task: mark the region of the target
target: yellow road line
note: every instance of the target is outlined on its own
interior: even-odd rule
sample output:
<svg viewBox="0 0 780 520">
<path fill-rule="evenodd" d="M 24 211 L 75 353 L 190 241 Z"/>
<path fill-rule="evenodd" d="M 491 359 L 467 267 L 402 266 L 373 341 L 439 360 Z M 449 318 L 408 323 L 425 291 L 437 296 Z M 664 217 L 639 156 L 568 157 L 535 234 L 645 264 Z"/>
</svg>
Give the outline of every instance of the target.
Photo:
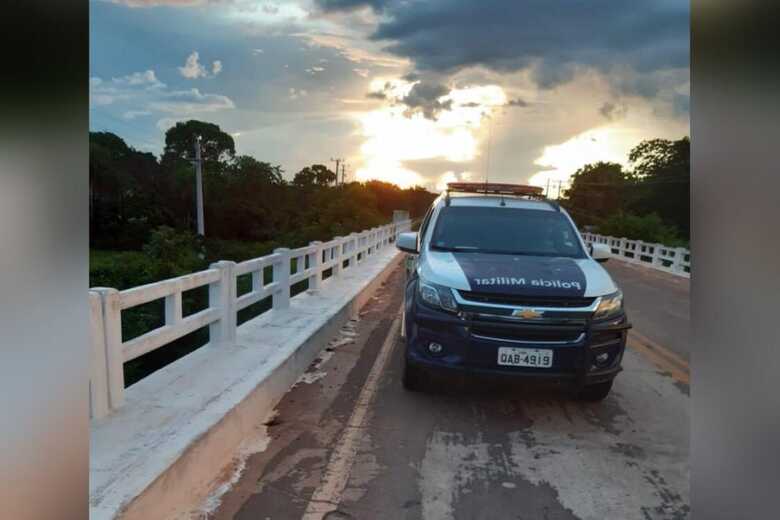
<svg viewBox="0 0 780 520">
<path fill-rule="evenodd" d="M 364 434 L 364 427 L 370 415 L 370 409 L 378 389 L 380 378 L 388 362 L 396 342 L 400 324 L 400 314 L 403 307 L 400 307 L 397 312 L 384 342 L 361 390 L 352 413 L 323 473 L 323 477 L 319 485 L 312 495 L 303 516 L 303 520 L 322 520 L 330 513 L 337 510 L 356 458 L 358 454 L 358 445 Z"/>
<path fill-rule="evenodd" d="M 690 375 L 689 364 L 681 357 L 636 331 L 632 329 L 629 333 L 628 340 L 628 346 L 641 354 L 660 369 L 669 373 L 676 380 L 687 385 L 690 385 Z"/>
</svg>

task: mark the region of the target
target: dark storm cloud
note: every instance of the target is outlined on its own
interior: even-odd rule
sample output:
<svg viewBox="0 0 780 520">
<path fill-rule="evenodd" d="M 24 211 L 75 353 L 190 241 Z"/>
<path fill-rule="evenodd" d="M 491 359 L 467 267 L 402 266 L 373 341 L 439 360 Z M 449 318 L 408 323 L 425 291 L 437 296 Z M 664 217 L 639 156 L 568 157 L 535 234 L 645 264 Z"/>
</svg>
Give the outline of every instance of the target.
<svg viewBox="0 0 780 520">
<path fill-rule="evenodd" d="M 387 2 L 386 0 L 315 0 L 315 3 L 321 8 L 326 11 L 346 11 L 366 7 L 370 7 L 377 11 L 381 9 Z"/>
<path fill-rule="evenodd" d="M 513 72 L 530 67 L 537 85 L 547 88 L 566 82 L 582 67 L 594 68 L 609 75 L 624 92 L 651 98 L 657 91 L 657 81 L 642 78 L 620 83 L 616 69 L 626 66 L 644 76 L 666 69 L 689 67 L 689 7 L 686 1 L 664 0 L 649 2 L 628 2 L 624 0 L 565 1 L 531 0 L 516 3 L 500 0 L 316 0 L 324 10 L 340 10 L 369 6 L 383 15 L 372 39 L 388 42 L 387 51 L 414 61 L 417 71 L 449 74 L 470 66 L 478 65 L 500 72 Z"/>
<path fill-rule="evenodd" d="M 590 2 L 550 2 L 546 0 L 532 0 L 521 2 L 507 2 L 503 0 L 484 0 L 478 3 L 471 0 L 413 0 L 409 2 L 392 2 L 385 6 L 386 19 L 379 26 L 373 38 L 393 41 L 388 49 L 397 54 L 414 60 L 421 70 L 448 71 L 471 65 L 483 65 L 494 69 L 511 71 L 525 68 L 538 60 L 542 62 L 540 82 L 551 85 L 565 81 L 572 72 L 571 66 L 587 65 L 605 69 L 616 63 L 630 64 L 641 72 L 666 68 L 687 67 L 689 60 L 689 10 L 687 2 L 627 2 L 623 0 L 605 0 Z"/>
<path fill-rule="evenodd" d="M 441 110 L 451 110 L 452 100 L 442 102 L 438 99 L 449 94 L 450 88 L 440 83 L 422 80 L 414 85 L 406 96 L 399 101 L 409 107 L 407 115 L 420 110 L 427 119 L 435 119 Z"/>
<path fill-rule="evenodd" d="M 381 91 L 376 91 L 374 92 L 370 92 L 366 94 L 366 97 L 370 99 L 384 100 L 387 99 L 387 94 Z"/>
</svg>

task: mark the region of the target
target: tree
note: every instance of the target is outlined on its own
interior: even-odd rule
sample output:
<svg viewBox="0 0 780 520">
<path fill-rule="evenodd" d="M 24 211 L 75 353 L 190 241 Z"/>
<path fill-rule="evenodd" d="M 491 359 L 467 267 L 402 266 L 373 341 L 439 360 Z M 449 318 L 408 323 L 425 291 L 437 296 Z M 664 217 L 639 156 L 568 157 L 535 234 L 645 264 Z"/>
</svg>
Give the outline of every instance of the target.
<svg viewBox="0 0 780 520">
<path fill-rule="evenodd" d="M 216 124 L 193 120 L 185 122 L 179 122 L 165 132 L 165 148 L 162 156 L 169 159 L 173 158 L 187 160 L 194 159 L 194 140 L 197 136 L 201 136 L 201 154 L 205 165 L 213 167 L 217 165 L 224 165 L 235 156 L 235 143 L 231 135 L 225 132 Z M 210 168 L 206 168 L 207 173 Z"/>
<path fill-rule="evenodd" d="M 571 179 L 571 187 L 565 191 L 563 200 L 560 202 L 569 210 L 580 225 L 595 224 L 610 216 L 623 211 L 626 200 L 625 196 L 627 187 L 631 180 L 630 174 L 624 171 L 620 164 L 609 162 L 598 162 L 593 164 L 587 164 L 575 172 Z"/>
<path fill-rule="evenodd" d="M 690 237 L 690 141 L 687 136 L 677 140 L 655 139 L 643 141 L 630 151 L 629 158 L 638 181 L 638 185 L 632 205 L 632 211 L 638 214 L 657 213 L 663 221 L 679 229 L 685 239 Z"/>
<path fill-rule="evenodd" d="M 109 132 L 91 132 L 89 138 L 90 153 L 89 170 L 89 198 L 90 232 L 95 242 L 112 247 L 137 247 L 145 241 L 148 228 L 163 223 L 165 218 L 158 201 L 159 190 L 156 185 L 159 179 L 159 166 L 155 157 L 149 153 L 140 152 L 130 147 L 118 136 Z"/>
<path fill-rule="evenodd" d="M 324 165 L 320 164 L 315 164 L 309 167 L 305 167 L 294 175 L 293 184 L 303 188 L 315 186 L 328 186 L 334 183 L 337 178 L 336 174 Z"/>
<path fill-rule="evenodd" d="M 231 174 L 235 177 L 265 184 L 274 184 L 279 185 L 284 184 L 283 171 L 280 166 L 273 166 L 269 163 L 259 161 L 252 157 L 247 155 L 242 155 L 235 158 L 231 165 Z"/>
</svg>

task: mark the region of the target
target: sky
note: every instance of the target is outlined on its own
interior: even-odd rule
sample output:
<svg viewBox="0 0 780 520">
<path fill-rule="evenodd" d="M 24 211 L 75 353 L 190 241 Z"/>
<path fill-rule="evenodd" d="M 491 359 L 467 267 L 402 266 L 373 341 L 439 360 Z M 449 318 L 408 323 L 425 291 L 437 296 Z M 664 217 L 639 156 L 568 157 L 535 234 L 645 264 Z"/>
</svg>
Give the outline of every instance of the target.
<svg viewBox="0 0 780 520">
<path fill-rule="evenodd" d="M 419 185 L 435 191 L 456 180 L 526 183 L 544 186 L 566 180 L 582 165 L 600 160 L 626 163 L 629 150 L 646 138 L 678 139 L 689 134 L 689 6 L 687 1 L 563 0 L 215 0 L 91 0 L 90 9 L 90 130 L 114 132 L 136 149 L 161 154 L 165 131 L 179 121 L 195 119 L 216 123 L 235 138 L 237 153 L 282 166 L 288 179 L 305 166 L 320 163 L 335 168 L 334 158 L 346 160 L 348 180 L 380 179 L 404 186 Z"/>
</svg>

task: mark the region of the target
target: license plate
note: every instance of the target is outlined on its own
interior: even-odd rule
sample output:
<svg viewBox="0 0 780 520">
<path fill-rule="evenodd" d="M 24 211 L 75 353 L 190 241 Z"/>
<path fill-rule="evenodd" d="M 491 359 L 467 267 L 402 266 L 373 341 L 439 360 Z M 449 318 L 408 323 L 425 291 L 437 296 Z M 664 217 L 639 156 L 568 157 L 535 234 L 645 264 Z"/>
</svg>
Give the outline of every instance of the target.
<svg viewBox="0 0 780 520">
<path fill-rule="evenodd" d="M 551 350 L 508 347 L 500 347 L 498 350 L 498 365 L 544 368 L 548 368 L 552 366 L 553 358 L 553 353 Z"/>
</svg>

